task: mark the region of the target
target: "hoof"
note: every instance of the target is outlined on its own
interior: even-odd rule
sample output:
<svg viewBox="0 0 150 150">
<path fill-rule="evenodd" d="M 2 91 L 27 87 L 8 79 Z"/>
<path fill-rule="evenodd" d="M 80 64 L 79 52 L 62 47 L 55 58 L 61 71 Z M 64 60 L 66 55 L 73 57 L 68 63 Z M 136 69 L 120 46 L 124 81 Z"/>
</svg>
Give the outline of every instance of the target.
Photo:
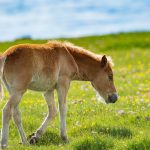
<svg viewBox="0 0 150 150">
<path fill-rule="evenodd" d="M 31 139 L 32 136 L 35 136 L 35 133 L 33 133 L 27 137 L 29 138 L 27 139 Z"/>
<path fill-rule="evenodd" d="M 69 143 L 69 139 L 65 136 L 63 136 L 61 137 L 63 142 L 65 143 Z"/>
<path fill-rule="evenodd" d="M 37 143 L 38 140 L 37 137 L 33 136 L 30 138 L 30 144 L 35 145 L 33 144 Z"/>
</svg>

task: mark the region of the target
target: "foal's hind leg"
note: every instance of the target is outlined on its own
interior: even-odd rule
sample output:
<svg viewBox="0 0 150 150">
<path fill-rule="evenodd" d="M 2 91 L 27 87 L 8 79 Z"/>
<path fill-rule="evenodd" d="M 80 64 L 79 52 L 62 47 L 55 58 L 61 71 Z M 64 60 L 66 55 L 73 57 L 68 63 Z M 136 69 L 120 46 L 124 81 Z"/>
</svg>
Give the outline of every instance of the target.
<svg viewBox="0 0 150 150">
<path fill-rule="evenodd" d="M 22 142 L 22 144 L 28 144 L 26 136 L 22 126 L 21 119 L 21 114 L 17 105 L 14 109 L 13 114 L 13 116 L 15 123 L 16 124 L 20 134 Z"/>
<path fill-rule="evenodd" d="M 54 97 L 54 91 L 49 91 L 45 93 L 44 96 L 48 106 L 48 114 L 44 121 L 41 125 L 37 130 L 35 134 L 31 137 L 30 142 L 30 144 L 33 144 L 37 142 L 37 141 L 41 136 L 44 132 L 46 128 L 47 127 L 49 122 L 53 119 L 54 119 L 54 118 L 56 115 L 57 110 L 56 109 Z"/>
<path fill-rule="evenodd" d="M 8 141 L 8 136 L 9 126 L 9 122 L 11 118 L 11 117 L 13 114 L 13 112 L 18 105 L 20 101 L 23 94 L 23 92 L 19 92 L 15 90 L 12 91 L 14 92 L 11 92 L 9 100 L 5 106 L 4 105 L 2 120 L 2 133 L 1 131 L 2 136 L 1 143 L 1 147 L 3 148 L 7 147 Z"/>
</svg>

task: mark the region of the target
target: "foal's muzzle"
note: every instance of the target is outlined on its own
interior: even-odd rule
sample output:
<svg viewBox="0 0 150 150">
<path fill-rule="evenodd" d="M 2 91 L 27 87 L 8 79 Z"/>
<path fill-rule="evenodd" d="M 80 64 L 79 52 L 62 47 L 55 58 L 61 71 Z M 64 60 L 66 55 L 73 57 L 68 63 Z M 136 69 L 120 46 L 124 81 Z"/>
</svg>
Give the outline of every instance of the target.
<svg viewBox="0 0 150 150">
<path fill-rule="evenodd" d="M 116 93 L 109 95 L 108 98 L 108 102 L 111 103 L 115 103 L 117 101 L 118 97 Z"/>
</svg>

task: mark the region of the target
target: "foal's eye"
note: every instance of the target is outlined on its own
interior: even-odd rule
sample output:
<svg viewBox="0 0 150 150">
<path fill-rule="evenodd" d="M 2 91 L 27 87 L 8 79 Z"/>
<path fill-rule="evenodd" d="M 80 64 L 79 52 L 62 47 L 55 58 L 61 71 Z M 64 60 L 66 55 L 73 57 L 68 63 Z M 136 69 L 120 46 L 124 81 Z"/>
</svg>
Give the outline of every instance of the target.
<svg viewBox="0 0 150 150">
<path fill-rule="evenodd" d="M 111 74 L 109 75 L 108 76 L 109 80 L 112 81 L 113 81 L 113 75 Z"/>
</svg>

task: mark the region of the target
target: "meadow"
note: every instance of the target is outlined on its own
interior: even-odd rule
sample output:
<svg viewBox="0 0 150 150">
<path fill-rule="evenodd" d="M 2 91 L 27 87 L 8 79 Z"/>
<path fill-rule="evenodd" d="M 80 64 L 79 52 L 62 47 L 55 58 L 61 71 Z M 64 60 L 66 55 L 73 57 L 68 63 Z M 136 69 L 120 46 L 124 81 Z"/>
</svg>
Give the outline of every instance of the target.
<svg viewBox="0 0 150 150">
<path fill-rule="evenodd" d="M 96 100 L 95 92 L 89 82 L 72 82 L 67 98 L 67 104 L 68 108 L 67 117 L 67 129 L 70 142 L 69 144 L 63 143 L 59 135 L 59 115 L 50 123 L 45 133 L 36 145 L 30 146 L 24 146 L 19 144 L 20 138 L 16 127 L 11 120 L 9 136 L 9 149 L 16 150 L 33 150 L 61 149 L 70 150 L 150 150 L 150 32 L 142 32 L 140 33 L 124 33 L 101 36 L 94 36 L 75 38 L 60 39 L 58 40 L 69 41 L 75 44 L 83 47 L 97 54 L 106 54 L 112 57 L 115 65 L 114 68 L 114 76 L 115 84 L 117 88 L 119 97 L 118 101 L 114 104 L 103 104 Z M 31 91 L 27 91 L 22 100 L 19 107 L 22 113 L 22 122 L 27 136 L 34 132 L 41 124 L 47 113 L 47 105 L 41 93 Z M 48 40 L 37 40 L 20 39 L 10 42 L 0 42 L 0 52 L 4 51 L 10 46 L 21 43 L 44 43 Z M 8 98 L 8 94 L 5 89 L 5 98 L 0 103 L 0 109 L 2 109 Z M 57 103 L 57 96 L 55 92 L 55 98 Z M 0 118 L 0 129 L 2 123 Z M 2 114 L 0 110 L 0 117 Z"/>
</svg>

